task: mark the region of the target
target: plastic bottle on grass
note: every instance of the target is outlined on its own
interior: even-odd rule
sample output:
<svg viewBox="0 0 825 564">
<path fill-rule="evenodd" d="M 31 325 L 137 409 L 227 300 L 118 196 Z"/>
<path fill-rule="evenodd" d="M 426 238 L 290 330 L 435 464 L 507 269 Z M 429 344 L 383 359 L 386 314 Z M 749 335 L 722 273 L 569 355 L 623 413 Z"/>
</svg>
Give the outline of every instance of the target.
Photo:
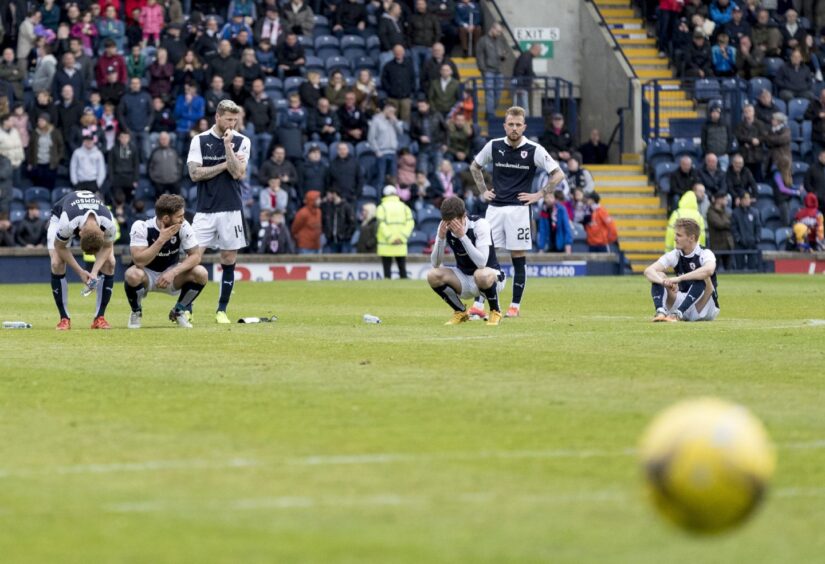
<svg viewBox="0 0 825 564">
<path fill-rule="evenodd" d="M 32 328 L 32 325 L 26 322 L 20 321 L 3 321 L 3 329 L 28 329 Z"/>
<path fill-rule="evenodd" d="M 380 318 L 377 318 L 379 317 L 368 314 L 364 314 L 363 319 L 364 322 L 370 324 L 380 324 L 381 322 Z"/>
</svg>

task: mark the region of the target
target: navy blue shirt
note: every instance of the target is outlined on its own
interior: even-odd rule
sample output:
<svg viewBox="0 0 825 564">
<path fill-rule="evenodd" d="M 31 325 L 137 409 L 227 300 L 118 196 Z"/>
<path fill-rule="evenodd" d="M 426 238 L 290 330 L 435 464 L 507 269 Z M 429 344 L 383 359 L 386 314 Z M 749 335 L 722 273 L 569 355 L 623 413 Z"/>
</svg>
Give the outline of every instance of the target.
<svg viewBox="0 0 825 564">
<path fill-rule="evenodd" d="M 487 220 L 478 216 L 468 216 L 466 227 L 466 235 L 470 240 L 474 247 L 485 246 L 489 246 L 489 252 L 486 266 L 495 270 L 500 270 L 492 241 L 490 224 Z M 469 256 L 461 240 L 455 237 L 451 231 L 447 230 L 446 241 L 455 256 L 457 268 L 463 273 L 469 275 L 473 275 L 479 268 Z"/>
<path fill-rule="evenodd" d="M 58 223 L 56 234 L 57 239 L 67 243 L 71 238 L 79 236 L 80 229 L 85 223 L 89 215 L 93 214 L 96 218 L 107 242 L 113 242 L 116 236 L 116 228 L 110 211 L 102 201 L 93 193 L 89 191 L 76 191 L 66 195 L 53 206 L 51 213 Z"/>
<path fill-rule="evenodd" d="M 491 206 L 524 205 L 518 198 L 518 193 L 530 193 L 537 169 L 542 169 L 551 174 L 560 167 L 543 147 L 523 137 L 518 146 L 514 148 L 508 143 L 506 138 L 501 138 L 490 140 L 475 157 L 475 163 L 482 168 L 489 163 L 493 162 L 493 190 L 496 195 Z"/>
<path fill-rule="evenodd" d="M 180 248 L 186 251 L 198 247 L 198 242 L 193 229 L 188 221 L 184 220 L 177 234 L 167 241 L 152 261 L 144 267 L 155 272 L 163 272 L 179 263 Z M 133 224 L 130 234 L 130 247 L 148 247 L 154 244 L 160 236 L 160 230 L 156 217 L 145 220 L 139 220 Z"/>
<path fill-rule="evenodd" d="M 196 213 L 211 213 L 231 211 L 241 211 L 243 207 L 241 192 L 241 181 L 233 178 L 228 171 L 224 171 L 214 177 L 197 183 L 197 202 Z M 218 165 L 226 161 L 226 155 L 224 141 L 213 132 L 214 127 L 192 138 L 187 164 L 192 162 L 208 167 Z M 251 144 L 249 139 L 241 134 L 235 133 L 233 137 L 232 144 L 236 156 L 245 155 L 247 164 L 249 161 Z"/>
<path fill-rule="evenodd" d="M 657 261 L 664 266 L 673 268 L 677 276 L 691 272 L 711 261 L 716 262 L 715 255 L 711 250 L 704 248 L 697 244 L 693 252 L 688 255 L 683 254 L 680 250 L 675 249 L 666 253 Z M 716 270 L 714 270 L 711 279 L 714 290 L 712 297 L 716 306 L 719 307 L 718 301 L 717 282 Z M 682 281 L 679 285 L 679 292 L 686 292 L 692 282 L 690 281 Z"/>
</svg>

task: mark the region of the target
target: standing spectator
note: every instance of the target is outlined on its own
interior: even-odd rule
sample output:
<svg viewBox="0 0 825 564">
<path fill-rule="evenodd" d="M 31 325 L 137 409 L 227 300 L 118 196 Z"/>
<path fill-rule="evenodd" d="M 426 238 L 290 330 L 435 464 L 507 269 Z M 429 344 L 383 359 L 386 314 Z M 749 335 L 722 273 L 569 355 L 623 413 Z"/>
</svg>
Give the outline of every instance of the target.
<svg viewBox="0 0 825 564">
<path fill-rule="evenodd" d="M 254 37 L 261 39 L 267 39 L 269 44 L 273 46 L 279 44 L 284 30 L 283 24 L 280 19 L 277 5 L 273 4 L 267 4 L 265 10 L 265 17 L 258 20 L 254 26 Z"/>
<path fill-rule="evenodd" d="M 320 193 L 316 191 L 307 191 L 304 201 L 304 205 L 296 214 L 292 224 L 291 231 L 299 254 L 319 254 L 321 250 L 322 218 L 320 207 L 321 202 Z"/>
<path fill-rule="evenodd" d="M 367 13 L 366 7 L 358 0 L 345 0 L 339 4 L 334 14 L 334 24 L 332 28 L 333 33 L 337 36 L 350 35 L 363 35 L 364 30 L 366 29 Z"/>
<path fill-rule="evenodd" d="M 407 251 L 407 241 L 415 225 L 411 209 L 400 200 L 395 186 L 387 185 L 383 190 L 383 198 L 376 211 L 376 216 L 378 224 L 377 235 L 377 251 L 382 260 L 383 272 L 384 279 L 391 280 L 391 268 L 394 257 L 398 267 L 400 279 L 407 279 L 406 261 Z"/>
<path fill-rule="evenodd" d="M 420 76 L 420 73 L 433 45 L 441 38 L 441 26 L 437 17 L 428 11 L 426 0 L 415 0 L 415 12 L 409 16 L 407 24 L 408 43 L 410 47 L 417 80 Z"/>
<path fill-rule="evenodd" d="M 383 68 L 384 64 L 391 60 L 394 57 L 392 51 L 395 45 L 406 46 L 406 40 L 403 30 L 403 25 L 401 21 L 402 9 L 398 3 L 393 2 L 385 12 L 380 17 L 378 23 L 378 35 L 380 42 L 379 69 Z"/>
<path fill-rule="evenodd" d="M 171 95 L 172 87 L 172 78 L 174 77 L 175 71 L 173 64 L 169 60 L 167 50 L 162 47 L 157 50 L 155 59 L 148 69 L 149 79 L 148 93 L 153 97 L 158 96 L 168 101 Z"/>
<path fill-rule="evenodd" d="M 479 44 L 482 31 L 482 20 L 481 11 L 477 3 L 471 0 L 460 0 L 455 9 L 455 25 L 457 26 L 459 38 L 464 57 L 471 57 L 473 54 L 473 48 Z"/>
<path fill-rule="evenodd" d="M 406 54 L 405 48 L 398 44 L 392 47 L 393 59 L 385 64 L 381 72 L 381 84 L 388 96 L 387 103 L 395 107 L 401 120 L 407 122 L 410 116 L 412 102 L 411 98 L 415 88 L 415 74 L 412 60 Z"/>
<path fill-rule="evenodd" d="M 733 210 L 731 221 L 731 230 L 736 250 L 755 251 L 751 253 L 736 255 L 736 269 L 758 270 L 758 255 L 756 251 L 761 237 L 761 230 L 762 226 L 759 211 L 751 207 L 751 197 L 749 193 L 744 193 L 740 201 L 740 205 Z"/>
<path fill-rule="evenodd" d="M 539 140 L 540 143 L 555 160 L 560 161 L 567 161 L 573 156 L 572 153 L 574 146 L 573 139 L 571 134 L 565 125 L 564 116 L 560 113 L 553 113 L 552 120 L 550 128 L 546 129 Z"/>
<path fill-rule="evenodd" d="M 708 240 L 709 248 L 716 254 L 725 270 L 730 270 L 732 265 L 731 257 L 727 252 L 734 250 L 734 242 L 731 230 L 732 226 L 732 217 L 727 208 L 727 196 L 723 194 L 724 195 L 712 196 L 712 205 L 708 210 L 707 214 L 708 232 Z M 721 250 L 722 254 L 718 254 Z"/>
<path fill-rule="evenodd" d="M 10 204 L 12 200 L 13 180 L 12 182 L 13 170 L 11 164 L 8 158 L 0 154 L 0 213 L 8 214 L 10 208 Z"/>
<path fill-rule="evenodd" d="M 139 44 L 132 47 L 130 54 L 126 59 L 127 73 L 130 80 L 135 77 L 141 79 L 145 75 L 147 66 L 146 65 L 146 58 L 143 54 Z"/>
<path fill-rule="evenodd" d="M 104 157 L 97 146 L 94 134 L 87 130 L 83 135 L 82 145 L 73 152 L 70 163 L 70 179 L 73 187 L 77 190 L 86 190 L 96 193 L 100 191 L 106 178 L 106 166 Z"/>
<path fill-rule="evenodd" d="M 164 28 L 166 29 L 159 46 L 167 50 L 169 62 L 174 65 L 178 63 L 186 51 L 188 46 L 185 40 L 181 35 L 182 25 L 173 23 Z"/>
<path fill-rule="evenodd" d="M 755 48 L 759 50 L 765 57 L 781 57 L 782 53 L 782 45 L 783 41 L 781 32 L 777 28 L 770 20 L 770 16 L 767 9 L 762 8 L 758 12 L 757 21 L 752 27 L 752 37 Z"/>
<path fill-rule="evenodd" d="M 278 74 L 281 79 L 291 76 L 300 76 L 302 73 L 302 68 L 306 61 L 304 47 L 298 42 L 297 35 L 291 31 L 286 34 L 285 40 L 276 47 L 276 56 L 278 63 Z"/>
<path fill-rule="evenodd" d="M 4 48 L 2 55 L 2 60 L 0 60 L 0 80 L 6 80 L 12 87 L 14 94 L 16 100 L 23 100 L 23 84 L 24 72 L 20 70 L 15 61 L 14 51 L 10 48 Z"/>
<path fill-rule="evenodd" d="M 728 35 L 725 31 L 721 31 L 717 36 L 717 44 L 713 46 L 711 50 L 713 69 L 713 74 L 718 77 L 733 77 L 736 73 L 736 52 L 733 46 L 730 45 L 730 39 Z"/>
<path fill-rule="evenodd" d="M 727 189 L 733 200 L 733 205 L 738 206 L 742 196 L 746 191 L 755 197 L 757 192 L 757 184 L 750 170 L 745 167 L 745 163 L 741 154 L 735 154 L 731 162 L 731 166 L 726 173 L 726 181 Z"/>
<path fill-rule="evenodd" d="M 321 192 L 324 196 L 328 187 L 328 174 L 329 166 L 322 160 L 319 145 L 313 144 L 308 152 L 306 160 L 299 165 L 299 171 L 300 184 L 303 193 L 309 190 L 315 190 Z M 354 196 L 352 199 L 354 203 Z"/>
<path fill-rule="evenodd" d="M 430 57 L 426 60 L 420 74 L 420 91 L 427 93 L 429 92 L 430 84 L 441 76 L 441 67 L 445 64 L 449 65 L 452 70 L 452 77 L 459 82 L 460 78 L 458 69 L 453 61 L 445 55 L 445 49 L 444 44 L 437 42 L 432 45 Z"/>
<path fill-rule="evenodd" d="M 105 8 L 105 17 L 98 20 L 98 35 L 102 41 L 110 40 L 114 41 L 118 51 L 122 52 L 124 47 L 125 31 L 125 26 L 123 22 L 117 18 L 114 6 L 110 5 Z"/>
<path fill-rule="evenodd" d="M 286 28 L 293 33 L 306 36 L 308 38 L 312 38 L 313 31 L 315 23 L 315 18 L 312 9 L 301 0 L 291 0 L 288 4 L 284 5 L 282 15 Z"/>
<path fill-rule="evenodd" d="M 208 75 L 211 82 L 213 77 L 217 75 L 221 77 L 224 85 L 231 83 L 234 77 L 240 73 L 240 61 L 232 56 L 232 48 L 229 41 L 223 40 L 218 44 L 218 51 L 217 55 L 208 60 Z"/>
<path fill-rule="evenodd" d="M 337 113 L 342 141 L 356 143 L 366 140 L 367 136 L 368 124 L 366 115 L 356 104 L 356 94 L 350 91 L 345 94 L 345 102 L 343 106 L 338 108 Z"/>
<path fill-rule="evenodd" d="M 567 180 L 571 189 L 576 188 L 580 188 L 586 196 L 595 189 L 595 183 L 590 172 L 584 168 L 581 167 L 577 159 L 572 158 L 568 160 L 568 167 Z"/>
<path fill-rule="evenodd" d="M 320 98 L 316 107 L 310 110 L 307 125 L 307 132 L 313 140 L 322 142 L 329 144 L 337 140 L 340 136 L 338 133 L 338 121 L 337 116 L 330 107 L 329 99 L 324 98 Z"/>
<path fill-rule="evenodd" d="M 673 53 L 672 38 L 676 29 L 679 16 L 683 8 L 684 4 L 684 0 L 659 0 L 658 4 L 657 19 L 657 32 L 659 52 L 659 57 L 664 58 Z"/>
<path fill-rule="evenodd" d="M 289 193 L 291 198 L 295 198 L 296 190 L 298 182 L 298 174 L 296 168 L 290 161 L 286 159 L 286 153 L 284 147 L 280 145 L 275 145 L 272 151 L 271 156 L 266 162 L 262 164 L 259 170 L 259 179 L 261 184 L 265 186 L 269 184 L 269 177 L 278 176 L 281 180 L 281 187 Z"/>
<path fill-rule="evenodd" d="M 34 47 L 36 39 L 35 28 L 41 23 L 42 15 L 38 10 L 33 8 L 29 11 L 28 15 L 21 23 L 17 31 L 17 48 L 16 53 L 18 66 L 21 72 L 25 75 L 28 67 L 28 59 L 31 52 Z"/>
<path fill-rule="evenodd" d="M 356 104 L 365 112 L 372 114 L 378 112 L 378 92 L 375 80 L 372 76 L 370 69 L 360 69 L 353 90 L 356 96 Z"/>
<path fill-rule="evenodd" d="M 149 157 L 147 165 L 148 176 L 154 187 L 156 197 L 165 194 L 180 194 L 180 184 L 182 177 L 183 163 L 181 157 L 171 146 L 171 139 L 169 133 L 161 132 L 158 136 L 158 144 Z"/>
<path fill-rule="evenodd" d="M 178 140 L 182 147 L 185 148 L 187 139 L 187 135 L 189 131 L 196 122 L 205 115 L 205 100 L 201 96 L 197 94 L 197 88 L 193 83 L 189 83 L 184 86 L 184 93 L 178 96 L 175 104 L 174 115 L 177 125 L 177 134 Z"/>
<path fill-rule="evenodd" d="M 736 129 L 736 138 L 739 145 L 739 151 L 743 158 L 745 165 L 751 172 L 757 182 L 761 182 L 763 178 L 762 167 L 764 156 L 764 148 L 761 139 L 765 135 L 766 129 L 762 123 L 755 119 L 755 107 L 747 103 L 743 109 L 742 118 Z"/>
<path fill-rule="evenodd" d="M 785 57 L 795 49 L 800 49 L 807 48 L 806 42 L 807 32 L 799 23 L 798 18 L 798 14 L 795 10 L 791 9 L 785 13 L 785 21 L 784 25 L 780 26 L 779 30 L 782 35 L 783 46 L 783 50 Z"/>
<path fill-rule="evenodd" d="M 710 47 L 707 45 L 704 32 L 697 28 L 693 34 L 693 40 L 686 52 L 684 70 L 681 75 L 694 78 L 704 78 L 713 76 L 712 63 L 712 55 Z"/>
<path fill-rule="evenodd" d="M 495 110 L 498 105 L 503 85 L 503 67 L 510 49 L 503 35 L 503 31 L 499 23 L 494 23 L 484 37 L 479 40 L 476 54 L 478 67 L 482 74 L 484 79 L 486 114 L 489 118 L 495 116 Z"/>
<path fill-rule="evenodd" d="M 800 49 L 794 49 L 790 56 L 790 61 L 785 63 L 779 70 L 774 78 L 774 82 L 779 91 L 779 97 L 784 101 L 788 102 L 794 98 L 802 98 L 813 99 L 813 78 L 810 70 L 807 66 L 802 64 L 802 55 Z"/>
<path fill-rule="evenodd" d="M 706 188 L 710 196 L 714 196 L 727 193 L 726 179 L 725 174 L 719 165 L 719 161 L 717 157 L 714 153 L 706 153 L 703 166 L 699 171 L 699 178 Z"/>
<path fill-rule="evenodd" d="M 51 190 L 54 188 L 57 175 L 57 169 L 64 156 L 64 143 L 62 133 L 51 124 L 51 119 L 48 113 L 41 113 L 36 122 L 36 126 L 32 132 L 27 154 L 27 159 L 29 175 L 34 185 L 42 186 Z"/>
<path fill-rule="evenodd" d="M 64 85 L 71 85 L 76 96 L 81 100 L 85 98 L 85 85 L 83 76 L 75 66 L 75 62 L 74 55 L 70 52 L 65 52 L 62 58 L 62 66 L 56 71 L 52 81 L 52 93 L 56 96 L 60 93 Z"/>
<path fill-rule="evenodd" d="M 228 98 L 228 97 L 224 89 L 224 82 L 222 76 L 217 74 L 211 78 L 210 89 L 206 92 L 204 97 L 206 106 L 205 115 L 213 116 L 217 110 L 217 107 L 221 100 Z"/>
<path fill-rule="evenodd" d="M 262 211 L 258 242 L 258 252 L 266 254 L 295 254 L 295 244 L 289 231 L 285 223 L 284 212 L 277 210 L 272 212 L 266 211 Z"/>
<path fill-rule="evenodd" d="M 262 70 L 256 59 L 255 49 L 247 48 L 243 50 L 241 61 L 241 75 L 244 79 L 244 84 L 247 88 L 251 89 L 253 81 L 257 79 L 264 80 L 264 75 Z"/>
<path fill-rule="evenodd" d="M 323 232 L 326 239 L 325 253 L 348 253 L 352 251 L 351 241 L 357 225 L 354 211 L 349 203 L 340 196 L 335 189 L 329 189 L 321 206 Z"/>
<path fill-rule="evenodd" d="M 710 4 L 709 13 L 710 17 L 717 26 L 722 27 L 729 23 L 733 18 L 733 14 L 735 3 L 731 2 L 731 0 L 715 0 Z"/>
<path fill-rule="evenodd" d="M 214 16 L 206 18 L 206 26 L 202 33 L 199 33 L 193 45 L 193 48 L 202 61 L 209 61 L 217 55 L 218 51 L 218 44 L 220 40 L 219 36 L 218 23 Z"/>
<path fill-rule="evenodd" d="M 395 177 L 397 173 L 397 160 L 398 138 L 403 132 L 402 123 L 396 118 L 396 108 L 391 103 L 386 103 L 381 113 L 375 115 L 369 124 L 368 141 L 377 159 L 378 183 L 385 183 L 387 174 Z"/>
<path fill-rule="evenodd" d="M 736 56 L 737 77 L 747 80 L 763 75 L 763 68 L 764 56 L 761 51 L 753 48 L 752 41 L 749 36 L 745 35 L 740 38 L 738 49 Z"/>
<path fill-rule="evenodd" d="M 289 195 L 281 187 L 281 180 L 279 176 L 274 176 L 269 179 L 267 187 L 261 190 L 259 197 L 259 206 L 262 211 L 270 211 L 268 212 L 278 211 L 285 214 L 289 205 Z"/>
<path fill-rule="evenodd" d="M 40 217 L 41 213 L 38 205 L 34 202 L 30 202 L 27 206 L 26 214 L 20 222 L 16 226 L 14 231 L 15 235 L 15 242 L 17 246 L 28 248 L 41 248 L 45 247 L 47 240 L 47 223 Z"/>
<path fill-rule="evenodd" d="M 114 68 L 118 74 L 118 80 L 126 84 L 128 76 L 126 64 L 124 59 L 118 52 L 117 44 L 111 39 L 104 40 L 104 53 L 99 57 L 96 65 L 95 74 L 97 83 L 101 85 L 106 82 L 106 78 L 109 68 Z"/>
<path fill-rule="evenodd" d="M 332 72 L 327 86 L 324 92 L 324 95 L 328 100 L 333 109 L 336 109 L 345 103 L 345 98 L 346 94 L 349 90 L 345 79 L 341 71 L 336 69 L 336 70 Z"/>
<path fill-rule="evenodd" d="M 197 55 L 192 49 L 188 49 L 175 66 L 173 85 L 174 86 L 173 95 L 177 95 L 181 92 L 183 85 L 188 81 L 192 81 L 199 85 L 204 84 L 204 67 Z"/>
<path fill-rule="evenodd" d="M 811 102 L 808 106 L 804 115 L 804 119 L 812 122 L 812 131 L 811 140 L 813 145 L 814 153 L 817 154 L 823 149 L 825 149 L 825 90 L 822 90 L 819 97 Z"/>
<path fill-rule="evenodd" d="M 56 72 L 57 66 L 57 60 L 53 54 L 51 48 L 48 44 L 44 44 L 38 48 L 39 56 L 36 63 L 34 71 L 31 77 L 31 84 L 33 92 L 40 92 L 42 91 L 51 92 L 53 78 Z"/>
<path fill-rule="evenodd" d="M 437 113 L 438 112 L 443 116 L 447 116 L 460 100 L 460 86 L 457 80 L 452 77 L 452 69 L 450 65 L 446 63 L 441 66 L 439 78 L 430 82 L 428 93 L 429 103 Z"/>
<path fill-rule="evenodd" d="M 99 93 L 104 103 L 110 103 L 116 107 L 127 90 L 124 84 L 118 80 L 118 72 L 111 66 L 107 71 L 106 82 L 100 86 L 100 89 Z"/>
<path fill-rule="evenodd" d="M 693 165 L 693 162 L 690 156 L 684 155 L 680 159 L 679 168 L 671 173 L 670 178 L 670 189 L 669 211 L 675 210 L 681 197 L 693 187 L 693 185 L 700 181 L 698 172 Z"/>
<path fill-rule="evenodd" d="M 446 153 L 452 160 L 460 162 L 466 162 L 470 156 L 471 145 L 473 134 L 472 124 L 467 121 L 462 113 L 456 113 L 451 120 L 447 121 L 447 149 Z"/>
<path fill-rule="evenodd" d="M 541 44 L 535 42 L 526 50 L 522 52 L 516 60 L 513 72 L 513 84 L 516 89 L 514 95 L 514 103 L 518 106 L 529 108 L 530 95 L 536 75 L 533 69 L 533 60 L 541 54 Z"/>
<path fill-rule="evenodd" d="M 16 129 L 20 137 L 22 146 L 25 150 L 28 146 L 30 140 L 29 127 L 29 118 L 23 106 L 22 102 L 15 102 L 11 115 L 11 119 L 12 127 Z"/>
<path fill-rule="evenodd" d="M 54 0 L 44 0 L 43 4 L 39 9 L 41 16 L 41 22 L 44 27 L 57 33 L 61 15 L 61 8 L 55 4 Z"/>
<path fill-rule="evenodd" d="M 825 149 L 820 149 L 817 153 L 817 159 L 809 168 L 804 180 L 804 187 L 807 192 L 815 194 L 817 196 L 820 208 L 819 209 L 825 213 Z"/>
<path fill-rule="evenodd" d="M 705 219 L 699 211 L 699 205 L 697 197 L 697 193 L 704 197 L 704 188 L 701 184 L 697 183 L 693 189 L 689 190 L 683 194 L 679 201 L 678 207 L 671 213 L 668 221 L 665 240 L 665 252 L 675 249 L 674 229 L 677 220 L 684 218 L 693 219 L 700 227 L 699 243 L 704 246 L 706 237 L 705 232 Z"/>
<path fill-rule="evenodd" d="M 245 20 L 243 13 L 239 12 L 235 12 L 233 13 L 229 13 L 231 21 L 226 24 L 222 30 L 220 35 L 222 39 L 242 45 L 245 43 L 239 40 L 241 34 L 245 31 L 247 35 L 251 35 L 251 30 Z"/>
<path fill-rule="evenodd" d="M 253 161 L 256 166 L 260 166 L 261 162 L 266 158 L 266 151 L 272 141 L 272 132 L 275 128 L 277 119 L 275 107 L 264 88 L 264 82 L 260 77 L 252 81 L 252 91 L 250 97 L 246 100 L 244 107 L 247 123 L 254 127 Z"/>
<path fill-rule="evenodd" d="M 13 126 L 11 114 L 6 114 L 0 117 L 0 154 L 8 158 L 11 164 L 13 173 L 13 180 L 16 185 L 20 185 L 20 180 L 22 176 L 21 166 L 25 157 L 23 145 L 18 131 Z"/>
<path fill-rule="evenodd" d="M 417 107 L 410 120 L 410 138 L 418 144 L 418 157 L 419 169 L 428 175 L 437 171 L 446 150 L 447 132 L 446 122 L 440 112 L 430 110 L 430 105 L 426 98 L 420 97 L 417 103 Z"/>
<path fill-rule="evenodd" d="M 330 163 L 328 187 L 335 190 L 343 198 L 353 204 L 361 194 L 364 181 L 362 174 L 361 168 L 355 156 L 351 155 L 349 147 L 347 143 L 342 142 L 337 145 L 337 153 Z"/>
<path fill-rule="evenodd" d="M 160 40 L 160 35 L 164 25 L 164 8 L 154 0 L 147 0 L 146 4 L 141 10 L 139 22 L 143 31 L 143 39 L 144 43 L 156 46 Z"/>
<path fill-rule="evenodd" d="M 82 74 L 84 85 L 87 91 L 95 78 L 95 62 L 91 55 L 86 53 L 80 40 L 75 37 L 69 40 L 70 51 L 75 57 L 74 67 Z"/>
<path fill-rule="evenodd" d="M 732 16 L 730 21 L 724 25 L 724 29 L 730 37 L 731 42 L 734 47 L 739 47 L 742 39 L 747 36 L 750 48 L 751 42 L 751 25 L 745 17 L 742 10 L 738 4 L 733 3 L 732 8 Z"/>
<path fill-rule="evenodd" d="M 582 155 L 582 164 L 603 164 L 607 162 L 608 158 L 608 146 L 601 141 L 600 132 L 598 129 L 591 130 L 589 140 L 585 143 L 578 147 L 578 152 Z"/>
<path fill-rule="evenodd" d="M 288 107 L 280 112 L 278 123 L 280 128 L 293 129 L 298 129 L 303 133 L 307 128 L 307 111 L 301 104 L 299 95 L 293 91 L 289 96 Z"/>
<path fill-rule="evenodd" d="M 590 209 L 590 216 L 585 218 L 585 228 L 590 252 L 611 252 L 610 245 L 615 243 L 618 239 L 617 229 L 615 224 L 605 208 L 601 207 L 600 202 L 600 196 L 597 192 L 592 192 L 586 196 L 587 202 Z"/>
<path fill-rule="evenodd" d="M 788 195 L 793 194 L 791 167 L 792 169 L 791 135 L 787 123 L 788 119 L 786 115 L 778 112 L 773 115 L 771 129 L 766 135 L 764 141 L 766 147 L 770 153 L 770 162 L 777 170 L 772 178 L 774 187 L 774 198 L 782 213 L 783 224 L 787 224 L 790 219 L 788 213 Z"/>
<path fill-rule="evenodd" d="M 545 195 L 543 204 L 540 210 L 537 225 L 537 243 L 539 251 L 572 254 L 573 235 L 567 210 L 564 205 L 557 200 L 557 196 L 562 196 L 561 191 L 549 192 Z"/>
<path fill-rule="evenodd" d="M 177 139 L 176 126 L 172 108 L 165 104 L 160 97 L 152 99 L 152 114 L 149 129 L 150 148 L 157 144 L 160 133 L 165 132 L 169 134 L 170 140 L 174 147 Z"/>
<path fill-rule="evenodd" d="M 131 137 L 128 130 L 121 130 L 118 135 L 117 142 L 108 155 L 108 169 L 110 177 L 112 195 L 119 192 L 124 194 L 126 202 L 132 202 L 134 191 L 138 184 L 139 170 L 139 160 L 138 153 L 131 141 Z"/>
<path fill-rule="evenodd" d="M 141 80 L 136 77 L 129 80 L 129 90 L 121 99 L 117 107 L 118 123 L 130 132 L 135 144 L 140 150 L 140 158 L 145 161 L 148 157 L 150 149 L 150 138 L 149 131 L 153 116 L 153 105 L 151 96 L 141 89 Z"/>
<path fill-rule="evenodd" d="M 316 107 L 319 99 L 324 96 L 321 86 L 321 74 L 316 70 L 309 70 L 307 73 L 307 80 L 301 83 L 298 90 L 299 95 L 302 103 L 305 107 L 312 108 Z"/>
<path fill-rule="evenodd" d="M 376 215 L 376 205 L 370 202 L 362 204 L 360 226 L 358 240 L 356 244 L 356 252 L 363 254 L 375 254 L 377 251 L 377 231 L 378 227 Z"/>
</svg>

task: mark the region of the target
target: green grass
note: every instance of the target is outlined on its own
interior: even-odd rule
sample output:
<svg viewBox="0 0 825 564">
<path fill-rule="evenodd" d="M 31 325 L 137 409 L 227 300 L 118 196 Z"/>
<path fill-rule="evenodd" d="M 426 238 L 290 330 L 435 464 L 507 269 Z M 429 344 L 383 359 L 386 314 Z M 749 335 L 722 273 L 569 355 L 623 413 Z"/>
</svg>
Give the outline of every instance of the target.
<svg viewBox="0 0 825 564">
<path fill-rule="evenodd" d="M 33 322 L 32 331 L 0 331 L 0 559 L 3 563 L 62 562 L 474 562 L 738 562 L 820 562 L 825 548 L 825 385 L 825 326 L 808 321 L 825 317 L 822 277 L 731 276 L 720 278 L 722 314 L 713 324 L 652 324 L 648 285 L 639 277 L 528 281 L 523 317 L 492 328 L 477 322 L 444 328 L 450 311 L 422 282 L 303 283 L 237 284 L 230 316 L 278 314 L 276 324 L 218 327 L 211 320 L 218 286 L 211 284 L 196 304 L 195 330 L 179 330 L 165 319 L 172 299 L 154 293 L 145 303 L 143 330 L 126 331 L 127 306 L 120 286 L 107 315 L 115 330 L 90 332 L 93 298 L 81 299 L 76 283 L 69 291 L 75 329 L 65 334 L 55 332 L 56 315 L 47 285 L 0 286 L 0 318 Z M 720 396 L 746 404 L 764 420 L 778 446 L 778 469 L 771 497 L 754 519 L 732 534 L 701 540 L 676 531 L 657 518 L 643 500 L 633 446 L 652 415 L 675 400 L 698 395 Z M 382 325 L 364 325 L 360 316 L 368 312 L 382 317 Z"/>
</svg>

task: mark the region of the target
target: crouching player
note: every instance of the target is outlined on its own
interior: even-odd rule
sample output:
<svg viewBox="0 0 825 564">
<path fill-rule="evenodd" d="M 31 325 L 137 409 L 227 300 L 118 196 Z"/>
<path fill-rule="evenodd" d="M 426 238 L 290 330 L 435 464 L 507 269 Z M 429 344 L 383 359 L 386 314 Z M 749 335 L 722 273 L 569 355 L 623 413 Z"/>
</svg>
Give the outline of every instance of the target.
<svg viewBox="0 0 825 564">
<path fill-rule="evenodd" d="M 505 283 L 505 275 L 501 270 L 492 244 L 491 227 L 486 219 L 475 216 L 467 216 L 463 200 L 458 197 L 451 197 L 444 200 L 441 206 L 441 217 L 436 240 L 431 257 L 432 269 L 428 272 L 427 279 L 432 288 L 454 311 L 453 317 L 445 324 L 455 325 L 468 321 L 470 315 L 461 299 L 474 298 L 482 292 L 490 304 L 490 312 L 487 325 L 499 326 L 502 316 L 497 298 Z M 456 259 L 457 267 L 442 266 L 445 248 L 448 244 Z"/>
<path fill-rule="evenodd" d="M 170 312 L 169 319 L 184 328 L 192 328 L 186 310 L 200 293 L 208 281 L 207 271 L 200 263 L 197 238 L 190 224 L 184 219 L 185 203 L 181 196 L 165 194 L 159 197 L 155 205 L 156 217 L 141 221 L 136 221 L 132 227 L 130 248 L 133 265 L 125 272 L 125 292 L 132 311 L 127 328 L 136 329 L 141 327 L 142 312 L 141 301 L 148 292 L 156 291 L 178 296 L 178 301 Z M 180 263 L 179 258 L 181 247 L 186 253 L 186 258 Z"/>
<path fill-rule="evenodd" d="M 653 322 L 702 321 L 713 321 L 718 315 L 720 310 L 718 301 L 716 271 L 716 259 L 712 251 L 701 247 L 698 243 L 700 232 L 699 224 L 693 219 L 682 218 L 676 221 L 674 230 L 675 242 L 675 249 L 666 253 L 645 270 L 645 276 L 652 284 L 651 292 L 656 312 Z M 676 276 L 668 277 L 665 271 L 669 268 L 673 268 Z"/>
</svg>

